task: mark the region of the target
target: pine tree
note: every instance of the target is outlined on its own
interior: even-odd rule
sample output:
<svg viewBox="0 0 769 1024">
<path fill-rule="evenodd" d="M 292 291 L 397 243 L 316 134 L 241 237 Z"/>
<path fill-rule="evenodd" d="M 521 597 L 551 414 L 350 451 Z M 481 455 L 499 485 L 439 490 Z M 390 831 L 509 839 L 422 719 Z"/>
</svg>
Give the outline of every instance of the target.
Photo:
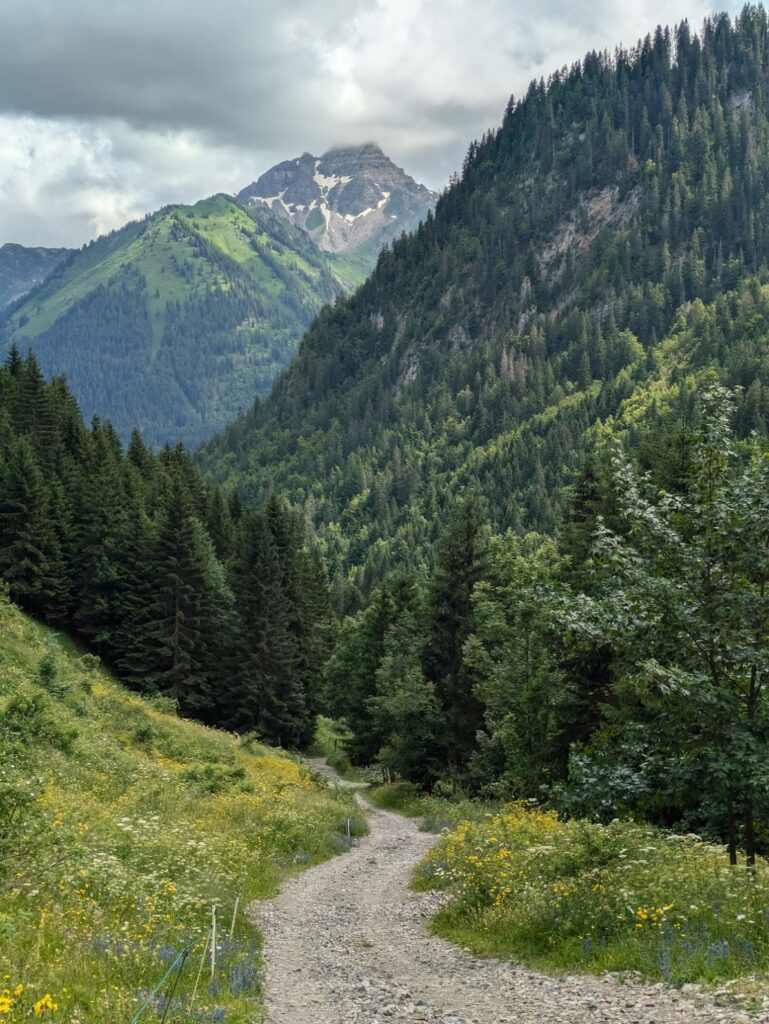
<svg viewBox="0 0 769 1024">
<path fill-rule="evenodd" d="M 150 692 L 155 690 L 164 667 L 163 657 L 164 647 L 159 629 L 159 612 L 156 591 L 158 581 L 154 561 L 156 550 L 155 530 L 142 505 L 137 502 L 127 508 L 118 525 L 114 551 L 117 573 L 114 610 L 116 625 L 112 638 L 110 662 L 121 681 L 139 691 Z"/>
<path fill-rule="evenodd" d="M 23 436 L 11 444 L 5 458 L 0 464 L 0 574 L 9 588 L 11 596 L 25 608 L 38 614 L 49 621 L 59 620 L 66 601 L 63 563 L 60 548 L 53 525 L 50 493 L 29 442 Z"/>
<path fill-rule="evenodd" d="M 154 561 L 155 576 L 154 597 L 156 629 L 161 648 L 161 664 L 157 679 L 157 686 L 176 700 L 180 710 L 188 711 L 208 702 L 210 696 L 203 689 L 199 672 L 201 665 L 196 658 L 200 625 L 196 592 L 202 581 L 197 532 L 193 518 L 190 499 L 179 480 L 175 480 L 159 525 Z"/>
<path fill-rule="evenodd" d="M 439 742 L 440 755 L 447 766 L 460 771 L 465 767 L 474 749 L 476 734 L 482 724 L 482 707 L 472 690 L 472 684 L 463 664 L 463 646 L 472 628 L 472 592 L 481 574 L 484 539 L 477 498 L 471 496 L 462 500 L 454 510 L 438 546 L 435 567 L 427 599 L 427 637 L 422 661 L 425 678 L 434 685 L 443 716 L 442 733 Z"/>
<path fill-rule="evenodd" d="M 270 525 L 264 513 L 249 513 L 241 516 L 231 577 L 239 616 L 238 634 L 236 642 L 237 666 L 233 689 L 230 695 L 230 719 L 235 728 L 256 730 L 267 741 L 289 747 L 299 746 L 305 736 L 306 710 L 303 693 L 297 683 L 295 671 L 295 648 L 289 625 L 291 613 L 284 588 L 284 571 Z"/>
</svg>

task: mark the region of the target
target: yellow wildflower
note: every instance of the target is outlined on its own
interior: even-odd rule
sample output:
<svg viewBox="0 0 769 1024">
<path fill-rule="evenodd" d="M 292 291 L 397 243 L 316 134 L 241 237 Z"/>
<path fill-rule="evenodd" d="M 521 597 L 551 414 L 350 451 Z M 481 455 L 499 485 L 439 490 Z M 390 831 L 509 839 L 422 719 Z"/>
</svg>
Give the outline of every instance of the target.
<svg viewBox="0 0 769 1024">
<path fill-rule="evenodd" d="M 54 1002 L 50 994 L 46 993 L 42 998 L 35 1002 L 33 1007 L 35 1015 L 40 1015 L 45 1011 L 55 1012 L 59 1009 L 59 1005 Z"/>
</svg>

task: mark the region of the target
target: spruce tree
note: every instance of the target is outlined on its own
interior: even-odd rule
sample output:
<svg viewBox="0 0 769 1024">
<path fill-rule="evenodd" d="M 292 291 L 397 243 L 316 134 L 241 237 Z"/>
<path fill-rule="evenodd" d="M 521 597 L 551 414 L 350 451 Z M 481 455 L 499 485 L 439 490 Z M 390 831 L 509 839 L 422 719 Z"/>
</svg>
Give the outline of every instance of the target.
<svg viewBox="0 0 769 1024">
<path fill-rule="evenodd" d="M 229 717 L 235 728 L 256 730 L 267 741 L 290 747 L 301 745 L 306 729 L 306 707 L 295 673 L 295 647 L 289 626 L 291 613 L 284 588 L 284 572 L 271 528 L 264 513 L 244 513 L 240 521 L 231 577 L 239 616 L 238 633 L 236 643 L 237 665 L 233 688 L 229 696 Z"/>
<path fill-rule="evenodd" d="M 154 596 L 156 631 L 161 650 L 161 660 L 157 680 L 158 687 L 176 700 L 180 709 L 188 710 L 207 700 L 207 694 L 201 692 L 199 671 L 201 667 L 195 656 L 200 625 L 195 590 L 201 583 L 201 568 L 198 556 L 198 536 L 193 519 L 190 499 L 179 480 L 174 480 L 169 498 L 160 520 L 154 558 L 155 572 Z"/>
<path fill-rule="evenodd" d="M 422 661 L 425 678 L 434 685 L 443 716 L 442 729 L 438 746 L 445 766 L 461 771 L 465 768 L 475 746 L 476 734 L 482 724 L 482 706 L 473 692 L 472 683 L 463 663 L 463 646 L 472 628 L 472 593 L 481 573 L 484 539 L 477 498 L 470 496 L 459 502 L 451 515 L 445 532 L 438 545 L 435 566 L 427 598 L 427 632 Z"/>
<path fill-rule="evenodd" d="M 50 622 L 61 618 L 62 607 L 66 602 L 66 589 L 61 551 L 53 524 L 50 493 L 29 441 L 21 437 L 12 443 L 0 465 L 0 574 L 9 588 L 11 596 L 25 608 L 38 614 Z"/>
</svg>

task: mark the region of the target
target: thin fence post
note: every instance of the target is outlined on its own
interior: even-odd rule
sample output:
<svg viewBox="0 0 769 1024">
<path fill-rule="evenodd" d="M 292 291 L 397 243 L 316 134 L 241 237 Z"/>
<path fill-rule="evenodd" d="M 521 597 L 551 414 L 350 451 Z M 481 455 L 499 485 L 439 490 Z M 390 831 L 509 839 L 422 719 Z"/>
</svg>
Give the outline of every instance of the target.
<svg viewBox="0 0 769 1024">
<path fill-rule="evenodd" d="M 234 934 L 236 919 L 237 914 L 239 905 L 239 896 L 236 896 L 235 901 L 230 931 L 229 934 L 229 939 L 232 940 Z"/>
<path fill-rule="evenodd" d="M 217 904 L 212 902 L 211 947 L 211 982 L 213 983 L 215 977 L 216 961 L 217 933 Z"/>
<path fill-rule="evenodd" d="M 191 1011 L 197 993 L 200 980 L 207 953 L 211 935 L 210 928 L 207 934 L 201 959 L 189 1005 L 189 1010 Z"/>
</svg>

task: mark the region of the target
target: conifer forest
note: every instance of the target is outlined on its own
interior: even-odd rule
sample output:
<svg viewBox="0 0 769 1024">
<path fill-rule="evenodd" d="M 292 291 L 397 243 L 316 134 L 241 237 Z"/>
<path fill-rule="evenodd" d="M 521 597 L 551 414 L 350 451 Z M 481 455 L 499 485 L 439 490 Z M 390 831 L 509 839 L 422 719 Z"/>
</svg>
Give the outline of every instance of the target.
<svg viewBox="0 0 769 1024">
<path fill-rule="evenodd" d="M 769 970 L 766 859 L 769 854 L 769 16 L 762 5 L 653 30 L 634 46 L 594 50 L 500 104 L 501 123 L 468 146 L 463 162 L 414 231 L 390 232 L 376 259 L 331 247 L 392 196 L 369 174 L 324 175 L 310 154 L 274 167 L 275 195 L 257 195 L 255 211 L 222 194 L 195 207 L 170 207 L 76 252 L 53 249 L 0 266 L 14 295 L 0 315 L 0 748 L 0 893 L 15 892 L 11 862 L 31 836 L 33 774 L 46 759 L 75 757 L 100 693 L 126 705 L 98 727 L 161 773 L 146 792 L 162 808 L 163 777 L 217 810 L 188 808 L 190 819 L 233 829 L 251 798 L 268 824 L 237 863 L 216 847 L 223 880 L 260 900 L 301 867 L 353 848 L 367 829 L 361 805 L 308 772 L 305 757 L 325 757 L 381 807 L 415 815 L 442 834 L 411 873 L 413 888 L 445 888 L 453 895 L 430 927 L 466 948 L 559 970 L 632 971 L 673 985 L 759 975 Z M 646 848 L 673 890 L 728 870 L 741 910 L 727 933 L 716 895 L 648 896 L 611 874 L 630 848 L 640 878 Z M 44 1013 L 0 979 L 0 1016 Z M 224 1017 L 179 1016 L 172 1019 L 252 1021 L 233 987 Z M 4 939 L 22 926 L 0 908 L 0 969 Z M 108 385 L 119 422 L 94 414 Z M 162 338 L 164 369 L 144 381 Z M 211 937 L 198 921 L 194 949 Z M 56 792 L 58 768 L 39 791 Z"/>
</svg>

